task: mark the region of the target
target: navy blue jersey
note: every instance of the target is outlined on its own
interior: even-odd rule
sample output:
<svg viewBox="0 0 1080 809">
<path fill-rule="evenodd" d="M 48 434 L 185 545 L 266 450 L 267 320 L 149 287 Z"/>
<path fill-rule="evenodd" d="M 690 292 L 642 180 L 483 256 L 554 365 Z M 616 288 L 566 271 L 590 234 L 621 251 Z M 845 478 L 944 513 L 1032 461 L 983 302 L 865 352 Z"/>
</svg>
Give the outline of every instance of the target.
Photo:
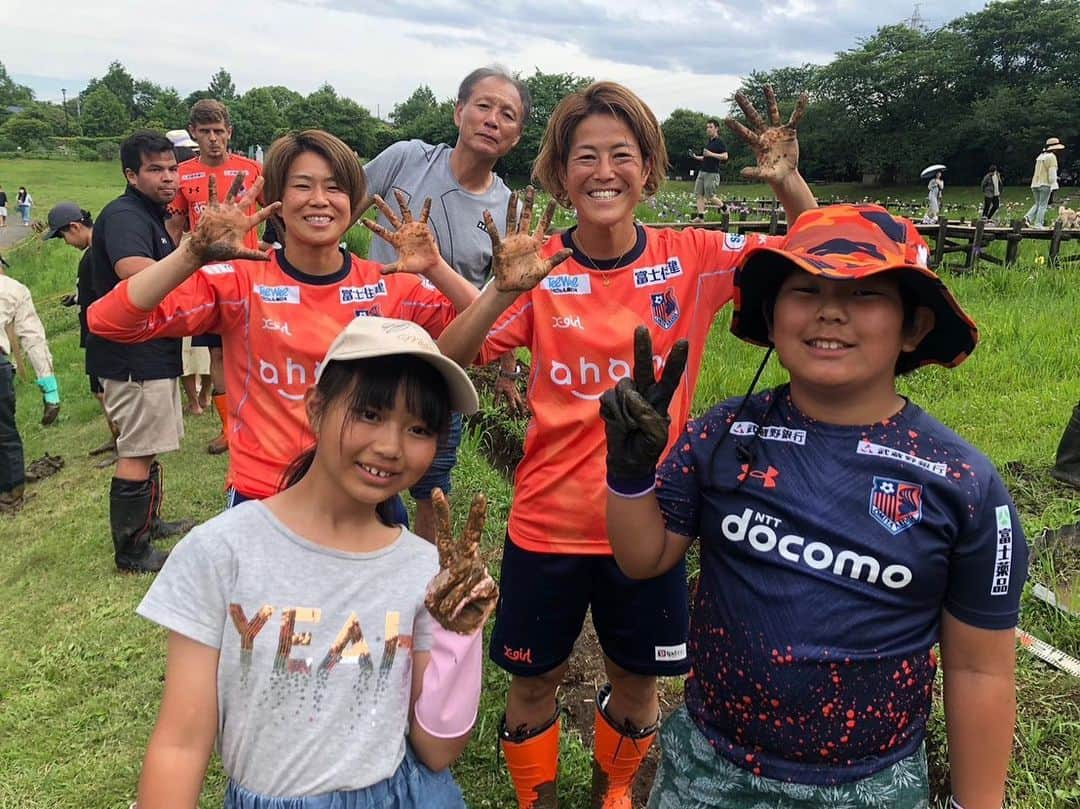
<svg viewBox="0 0 1080 809">
<path fill-rule="evenodd" d="M 752 397 L 718 450 L 716 441 L 733 419 L 738 400 L 723 403 L 689 424 L 658 471 L 656 492 L 669 531 L 701 540 L 701 577 L 692 613 L 689 651 L 693 670 L 686 683 L 686 704 L 696 723 L 721 755 L 762 776 L 808 784 L 830 784 L 859 780 L 915 752 L 924 737 L 936 667 L 934 654 L 943 606 L 958 620 L 981 629 L 1013 628 L 1027 571 L 1028 549 L 1012 502 L 990 460 L 911 402 L 890 420 L 867 426 L 837 426 L 814 421 L 795 409 L 786 386 Z"/>
</svg>

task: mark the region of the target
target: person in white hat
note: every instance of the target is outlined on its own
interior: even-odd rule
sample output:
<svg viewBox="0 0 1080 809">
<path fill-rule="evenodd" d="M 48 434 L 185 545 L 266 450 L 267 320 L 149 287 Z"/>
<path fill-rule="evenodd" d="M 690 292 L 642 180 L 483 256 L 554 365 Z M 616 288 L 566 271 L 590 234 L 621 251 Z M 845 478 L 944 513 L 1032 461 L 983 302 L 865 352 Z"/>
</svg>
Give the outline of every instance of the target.
<svg viewBox="0 0 1080 809">
<path fill-rule="evenodd" d="M 1035 202 L 1025 215 L 1024 222 L 1029 226 L 1040 228 L 1045 227 L 1045 217 L 1052 189 L 1057 186 L 1057 175 L 1058 165 L 1057 158 L 1055 153 L 1065 148 L 1058 138 L 1052 137 L 1047 139 L 1042 151 L 1036 159 L 1032 179 L 1030 184 Z"/>
</svg>

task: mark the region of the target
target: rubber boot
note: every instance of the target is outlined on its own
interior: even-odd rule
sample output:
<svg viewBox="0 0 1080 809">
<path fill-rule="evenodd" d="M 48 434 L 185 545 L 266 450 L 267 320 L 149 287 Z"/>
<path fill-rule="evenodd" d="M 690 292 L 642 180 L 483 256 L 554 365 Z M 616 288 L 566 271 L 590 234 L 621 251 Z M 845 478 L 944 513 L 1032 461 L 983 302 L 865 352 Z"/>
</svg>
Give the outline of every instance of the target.
<svg viewBox="0 0 1080 809">
<path fill-rule="evenodd" d="M 160 570 L 168 554 L 150 546 L 149 539 L 152 516 L 152 493 L 150 481 L 132 481 L 113 477 L 110 493 L 110 520 L 116 567 L 122 572 L 152 573 Z"/>
<path fill-rule="evenodd" d="M 228 426 L 228 408 L 225 394 L 215 392 L 212 397 L 214 406 L 219 415 L 222 426 L 222 431 L 220 435 L 209 443 L 207 447 L 207 452 L 213 455 L 222 454 L 228 450 L 227 430 Z"/>
<path fill-rule="evenodd" d="M 599 690 L 596 700 L 591 808 L 596 809 L 632 809 L 632 787 L 641 764 L 656 736 L 658 724 L 639 730 L 626 720 L 621 728 L 604 712 L 611 693 L 611 684 L 606 684 Z"/>
<path fill-rule="evenodd" d="M 1058 447 L 1055 464 L 1051 470 L 1051 476 L 1061 482 L 1074 487 L 1080 488 L 1080 403 L 1074 407 L 1068 424 L 1062 436 Z"/>
<path fill-rule="evenodd" d="M 560 713 L 557 708 L 554 716 L 543 726 L 535 730 L 511 732 L 506 726 L 504 714 L 500 735 L 500 745 L 517 797 L 519 809 L 557 809 L 558 804 L 556 791 L 559 747 Z"/>
<path fill-rule="evenodd" d="M 7 492 L 0 493 L 0 514 L 13 514 L 18 512 L 24 506 L 27 499 L 25 491 L 25 484 L 20 484 Z"/>
<path fill-rule="evenodd" d="M 165 521 L 161 519 L 160 513 L 164 495 L 163 480 L 163 471 L 159 462 L 155 460 L 151 463 L 149 481 L 151 485 L 152 497 L 152 516 L 150 537 L 151 541 L 181 534 L 185 534 L 197 525 L 197 521 L 190 519 L 184 519 L 176 521 Z"/>
</svg>

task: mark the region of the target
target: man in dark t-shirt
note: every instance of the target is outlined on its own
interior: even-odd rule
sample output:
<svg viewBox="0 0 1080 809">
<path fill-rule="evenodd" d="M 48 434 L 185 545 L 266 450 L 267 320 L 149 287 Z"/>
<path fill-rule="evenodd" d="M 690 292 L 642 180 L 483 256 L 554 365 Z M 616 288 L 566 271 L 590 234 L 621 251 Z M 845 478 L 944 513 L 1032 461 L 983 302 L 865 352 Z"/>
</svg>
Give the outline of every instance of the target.
<svg viewBox="0 0 1080 809">
<path fill-rule="evenodd" d="M 721 164 L 729 160 L 725 144 L 719 138 L 719 121 L 710 118 L 706 125 L 708 141 L 700 156 L 692 151 L 689 155 L 701 163 L 695 183 L 696 213 L 693 221 L 704 221 L 705 206 L 707 198 L 716 204 L 722 204 L 716 195 L 720 179 Z"/>
<path fill-rule="evenodd" d="M 116 343 L 91 333 L 87 342 L 88 363 L 102 380 L 104 406 L 108 417 L 118 426 L 116 473 L 110 491 L 110 520 L 117 568 L 135 572 L 157 572 L 168 554 L 151 548 L 149 540 L 188 530 L 194 522 L 164 523 L 160 520 L 161 468 L 155 459 L 158 454 L 177 450 L 184 432 L 178 382 L 181 372 L 181 347 L 179 339 L 156 339 L 132 345 Z M 169 255 L 175 247 L 165 225 L 166 207 L 175 199 L 178 183 L 178 168 L 171 141 L 157 132 L 139 131 L 121 144 L 121 161 L 128 184 L 124 193 L 104 207 L 92 229 L 92 294 L 95 301 L 128 277 Z"/>
<path fill-rule="evenodd" d="M 88 210 L 82 209 L 76 202 L 62 201 L 53 206 L 47 217 L 47 229 L 43 235 L 43 239 L 62 238 L 65 243 L 82 252 L 78 263 L 76 293 L 65 297 L 63 301 L 65 305 L 75 305 L 79 307 L 80 347 L 85 349 L 90 335 L 86 320 L 86 310 L 94 299 L 92 288 L 92 252 L 90 248 L 92 241 L 93 218 Z M 90 451 L 91 456 L 109 452 L 111 456 L 98 465 L 103 468 L 115 462 L 115 453 L 117 429 L 113 423 L 108 421 L 113 436 L 100 446 Z M 100 378 L 94 369 L 87 353 L 85 367 L 89 380 L 90 390 L 104 410 L 103 391 Z"/>
</svg>

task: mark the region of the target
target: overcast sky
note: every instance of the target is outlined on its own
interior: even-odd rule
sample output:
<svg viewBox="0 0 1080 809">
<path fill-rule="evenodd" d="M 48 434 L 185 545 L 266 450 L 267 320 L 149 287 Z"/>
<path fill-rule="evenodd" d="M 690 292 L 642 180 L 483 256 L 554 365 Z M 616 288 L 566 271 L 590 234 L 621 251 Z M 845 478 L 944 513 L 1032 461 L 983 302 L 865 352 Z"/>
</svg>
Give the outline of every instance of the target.
<svg viewBox="0 0 1080 809">
<path fill-rule="evenodd" d="M 750 70 L 830 61 L 836 52 L 850 49 L 881 26 L 910 18 L 917 4 L 910 0 L 763 0 L 681 0 L 546 0 L 542 2 L 442 0 L 199 0 L 171 3 L 100 0 L 82 3 L 47 0 L 12 0 L 0 4 L 0 59 L 15 80 L 33 87 L 41 100 L 60 100 L 60 86 L 73 93 L 118 58 L 134 76 L 177 88 L 183 94 L 206 86 L 219 65 L 229 70 L 240 93 L 256 85 L 281 84 L 306 93 L 326 82 L 383 117 L 423 82 L 441 98 L 452 96 L 460 79 L 474 67 L 497 62 L 528 76 L 536 69 L 619 80 L 638 92 L 662 119 L 679 106 L 722 115 L 724 99 Z M 919 4 L 921 17 L 933 28 L 985 5 L 984 0 L 931 0 Z"/>
</svg>

